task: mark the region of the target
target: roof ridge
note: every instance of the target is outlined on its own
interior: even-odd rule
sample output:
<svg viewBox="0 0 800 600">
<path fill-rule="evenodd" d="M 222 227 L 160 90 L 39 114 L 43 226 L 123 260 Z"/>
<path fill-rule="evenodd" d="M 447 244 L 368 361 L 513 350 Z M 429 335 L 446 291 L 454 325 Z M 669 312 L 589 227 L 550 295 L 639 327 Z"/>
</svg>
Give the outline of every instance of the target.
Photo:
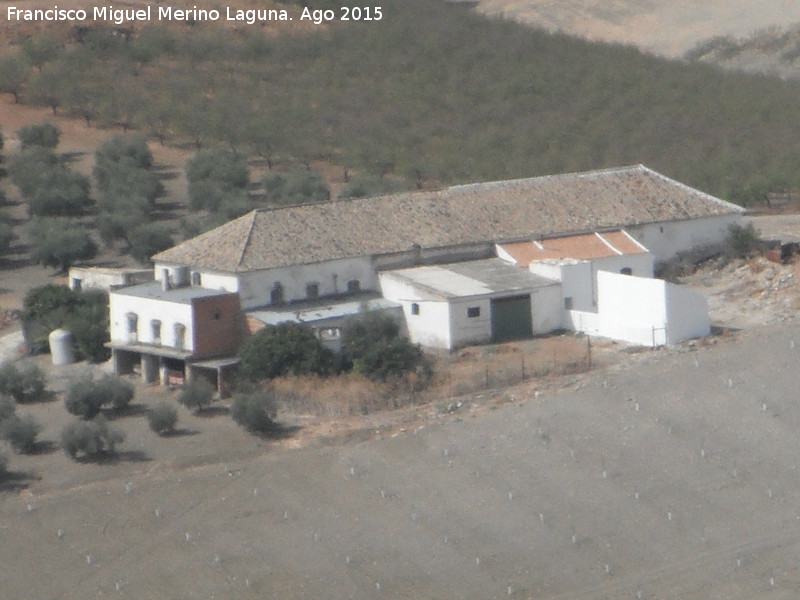
<svg viewBox="0 0 800 600">
<path fill-rule="evenodd" d="M 650 171 L 652 170 L 642 164 L 603 168 L 586 171 L 575 171 L 556 174 L 544 175 L 504 180 L 498 180 L 486 182 L 477 182 L 450 186 L 445 190 L 454 190 L 483 187 L 484 186 L 499 186 L 510 185 L 537 180 L 543 181 L 562 178 L 579 177 L 586 177 L 590 176 L 643 170 Z"/>
<path fill-rule="evenodd" d="M 241 266 L 244 260 L 245 253 L 249 245 L 254 228 L 257 210 L 254 209 L 250 214 L 251 218 L 249 227 L 247 233 L 246 237 L 243 243 L 239 258 L 236 264 L 237 268 Z"/>
<path fill-rule="evenodd" d="M 746 208 L 704 192 L 687 184 L 681 182 L 643 165 L 640 165 L 644 171 L 651 175 L 652 175 L 680 188 L 702 196 L 705 199 L 725 207 L 742 213 L 746 212 Z"/>
</svg>

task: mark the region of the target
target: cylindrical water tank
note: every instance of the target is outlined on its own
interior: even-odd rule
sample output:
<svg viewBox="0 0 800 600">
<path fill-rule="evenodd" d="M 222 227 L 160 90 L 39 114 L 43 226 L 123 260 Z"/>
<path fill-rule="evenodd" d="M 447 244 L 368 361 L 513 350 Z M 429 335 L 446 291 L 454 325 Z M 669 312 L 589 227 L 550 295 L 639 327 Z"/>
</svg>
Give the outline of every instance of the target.
<svg viewBox="0 0 800 600">
<path fill-rule="evenodd" d="M 67 365 L 75 362 L 75 353 L 72 333 L 63 329 L 56 329 L 49 334 L 49 343 L 51 354 L 53 365 Z"/>
</svg>

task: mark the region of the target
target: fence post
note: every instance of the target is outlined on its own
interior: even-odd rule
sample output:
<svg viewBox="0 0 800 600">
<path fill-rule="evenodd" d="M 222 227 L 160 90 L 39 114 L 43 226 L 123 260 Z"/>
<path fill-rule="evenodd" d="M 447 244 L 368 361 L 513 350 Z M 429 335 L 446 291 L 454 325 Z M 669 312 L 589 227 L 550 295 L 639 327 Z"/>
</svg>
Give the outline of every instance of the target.
<svg viewBox="0 0 800 600">
<path fill-rule="evenodd" d="M 521 355 L 521 376 L 522 380 L 526 379 L 526 378 L 525 356 L 523 352 Z"/>
<path fill-rule="evenodd" d="M 588 335 L 586 336 L 587 342 L 587 352 L 588 366 L 588 370 L 592 370 L 592 353 L 590 336 Z"/>
</svg>

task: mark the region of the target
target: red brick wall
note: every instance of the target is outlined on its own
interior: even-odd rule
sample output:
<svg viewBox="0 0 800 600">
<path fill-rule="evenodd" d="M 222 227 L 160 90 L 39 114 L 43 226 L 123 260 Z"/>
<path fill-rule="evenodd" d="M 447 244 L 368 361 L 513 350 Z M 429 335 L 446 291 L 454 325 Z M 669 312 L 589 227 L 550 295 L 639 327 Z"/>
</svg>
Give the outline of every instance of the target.
<svg viewBox="0 0 800 600">
<path fill-rule="evenodd" d="M 265 323 L 251 316 L 245 316 L 245 330 L 248 335 L 251 335 L 264 328 L 266 325 Z"/>
<path fill-rule="evenodd" d="M 238 293 L 233 293 L 224 295 L 193 299 L 194 354 L 200 356 L 214 356 L 228 354 L 233 354 L 237 351 L 241 338 L 241 311 Z"/>
</svg>

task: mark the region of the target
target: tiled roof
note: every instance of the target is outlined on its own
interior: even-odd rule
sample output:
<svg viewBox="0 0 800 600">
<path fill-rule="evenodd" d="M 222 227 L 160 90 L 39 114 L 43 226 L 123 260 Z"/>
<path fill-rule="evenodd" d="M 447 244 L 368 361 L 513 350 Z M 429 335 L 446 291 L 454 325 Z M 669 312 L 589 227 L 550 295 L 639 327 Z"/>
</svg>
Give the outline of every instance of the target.
<svg viewBox="0 0 800 600">
<path fill-rule="evenodd" d="M 431 248 L 483 242 L 509 242 L 537 237 L 663 221 L 688 219 L 741 212 L 741 208 L 670 179 L 642 165 L 630 167 L 517 180 L 456 186 L 437 191 L 405 193 L 379 197 L 255 211 L 156 255 L 153 260 L 232 272 L 243 272 L 350 257 L 391 253 L 411 249 L 414 245 Z"/>
<path fill-rule="evenodd" d="M 534 241 L 530 241 L 502 244 L 502 248 L 522 266 L 527 266 L 533 261 L 539 260 L 572 258 L 573 259 L 588 260 L 615 256 L 647 253 L 646 249 L 622 230 L 610 231 L 611 232 L 582 234 L 550 238 Z"/>
</svg>

